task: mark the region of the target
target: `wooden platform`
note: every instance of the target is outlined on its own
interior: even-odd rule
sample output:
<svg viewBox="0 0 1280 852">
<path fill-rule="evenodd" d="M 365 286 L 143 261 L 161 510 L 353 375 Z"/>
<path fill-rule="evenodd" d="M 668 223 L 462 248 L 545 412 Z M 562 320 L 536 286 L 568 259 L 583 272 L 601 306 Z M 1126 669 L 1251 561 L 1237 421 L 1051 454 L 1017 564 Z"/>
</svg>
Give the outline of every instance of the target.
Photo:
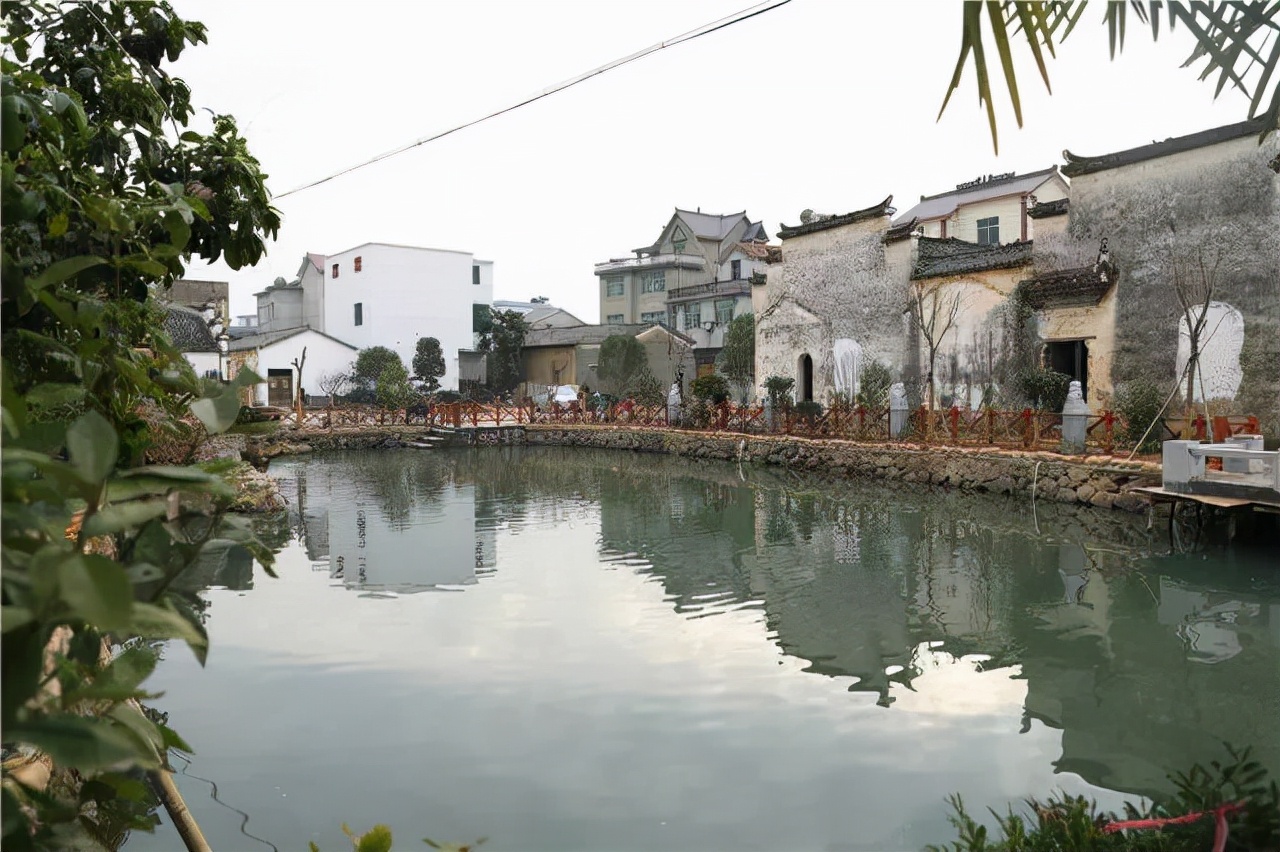
<svg viewBox="0 0 1280 852">
<path fill-rule="evenodd" d="M 1201 494 L 1195 494 L 1166 491 L 1162 486 L 1149 486 L 1132 489 L 1147 495 L 1157 502 L 1171 502 L 1188 501 L 1219 508 L 1231 508 L 1252 507 L 1265 511 L 1280 511 L 1280 503 L 1246 498 Z"/>
</svg>

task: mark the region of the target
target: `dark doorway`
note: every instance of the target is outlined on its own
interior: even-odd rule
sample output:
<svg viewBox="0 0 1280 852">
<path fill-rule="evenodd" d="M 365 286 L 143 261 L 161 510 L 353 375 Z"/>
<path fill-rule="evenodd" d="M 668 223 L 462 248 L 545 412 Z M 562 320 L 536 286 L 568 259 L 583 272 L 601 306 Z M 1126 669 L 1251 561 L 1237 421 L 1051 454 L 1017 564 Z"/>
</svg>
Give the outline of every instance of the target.
<svg viewBox="0 0 1280 852">
<path fill-rule="evenodd" d="M 1073 379 L 1080 382 L 1084 398 L 1088 401 L 1088 349 L 1086 340 L 1052 341 L 1045 345 L 1045 367 L 1054 371 L 1068 375 Z"/>
<path fill-rule="evenodd" d="M 799 360 L 798 401 L 805 402 L 813 400 L 813 362 L 810 355 L 804 353 Z"/>
<path fill-rule="evenodd" d="M 268 405 L 287 408 L 293 405 L 293 391 L 292 387 L 293 373 L 292 369 L 268 369 Z"/>
</svg>

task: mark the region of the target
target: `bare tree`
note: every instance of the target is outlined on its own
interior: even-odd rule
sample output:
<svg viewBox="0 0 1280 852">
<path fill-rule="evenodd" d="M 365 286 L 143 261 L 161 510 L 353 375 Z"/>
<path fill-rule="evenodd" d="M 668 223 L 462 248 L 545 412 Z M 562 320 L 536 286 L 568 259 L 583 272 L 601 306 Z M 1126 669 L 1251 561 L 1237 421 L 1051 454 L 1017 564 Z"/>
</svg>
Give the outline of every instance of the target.
<svg viewBox="0 0 1280 852">
<path fill-rule="evenodd" d="M 1189 355 L 1185 371 L 1186 387 L 1185 403 L 1189 417 L 1194 408 L 1194 389 L 1203 347 L 1212 336 L 1212 331 L 1206 329 L 1210 307 L 1218 282 L 1218 275 L 1222 260 L 1222 252 L 1213 248 L 1207 249 L 1203 244 L 1179 251 L 1171 249 L 1169 266 L 1171 282 L 1188 329 Z"/>
<path fill-rule="evenodd" d="M 925 372 L 927 404 L 931 410 L 935 407 L 935 366 L 938 353 L 944 339 L 955 325 L 962 303 L 962 293 L 954 288 L 948 288 L 944 282 L 930 282 L 918 281 L 913 283 L 908 309 L 911 324 L 918 334 L 926 352 Z"/>
<path fill-rule="evenodd" d="M 350 381 L 350 374 L 343 372 L 329 372 L 318 377 L 317 384 L 321 392 L 331 400 L 336 396 L 343 394 L 348 388 Z"/>
<path fill-rule="evenodd" d="M 291 363 L 296 370 L 297 374 L 297 381 L 295 401 L 295 407 L 298 427 L 301 428 L 302 424 L 302 415 L 304 400 L 304 391 L 302 383 L 303 371 L 306 358 L 306 347 L 304 346 L 302 350 L 300 358 L 295 358 Z"/>
</svg>

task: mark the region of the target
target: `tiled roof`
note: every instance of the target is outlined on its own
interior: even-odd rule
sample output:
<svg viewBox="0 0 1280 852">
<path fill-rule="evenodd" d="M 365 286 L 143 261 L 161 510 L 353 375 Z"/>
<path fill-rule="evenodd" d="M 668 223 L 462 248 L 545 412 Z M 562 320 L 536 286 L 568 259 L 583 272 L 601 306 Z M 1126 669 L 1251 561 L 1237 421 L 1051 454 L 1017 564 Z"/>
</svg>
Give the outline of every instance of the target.
<svg viewBox="0 0 1280 852">
<path fill-rule="evenodd" d="M 994 179 L 974 186 L 922 198 L 920 202 L 897 218 L 894 224 L 899 224 L 913 218 L 928 220 L 950 216 L 959 206 L 1000 197 L 1030 193 L 1059 172 L 1057 166 L 1026 174 Z"/>
<path fill-rule="evenodd" d="M 891 243 L 900 241 L 909 238 L 918 225 L 918 219 L 913 218 L 899 224 L 891 226 L 885 233 L 882 238 L 882 242 L 887 243 Z"/>
<path fill-rule="evenodd" d="M 198 312 L 177 304 L 167 304 L 164 328 L 174 345 L 182 352 L 218 352 L 217 342 L 202 316 Z"/>
<path fill-rule="evenodd" d="M 765 242 L 742 242 L 738 243 L 737 248 L 743 252 L 747 257 L 755 259 L 767 259 L 770 247 Z"/>
<path fill-rule="evenodd" d="M 325 256 L 318 253 L 311 253 L 307 253 L 307 258 L 317 270 L 323 273 L 324 269 L 323 268 L 325 261 Z"/>
<path fill-rule="evenodd" d="M 1040 274 L 1032 278 L 1019 282 L 1028 303 L 1035 310 L 1061 307 L 1096 306 L 1108 292 L 1115 280 L 1115 270 L 1108 262 L 1100 269 L 1088 266 Z"/>
<path fill-rule="evenodd" d="M 695 237 L 719 240 L 724 239 L 741 219 L 745 217 L 745 211 L 733 214 L 719 215 L 676 209 L 676 213 L 693 229 Z"/>
<path fill-rule="evenodd" d="M 256 349 L 270 345 L 306 332 L 311 332 L 334 341 L 355 351 L 357 347 L 309 327 L 303 327 L 295 328 L 249 335 L 231 340 L 229 347 L 230 351 L 240 351 Z"/>
<path fill-rule="evenodd" d="M 162 294 L 165 301 L 190 307 L 199 307 L 227 301 L 229 297 L 229 282 L 219 281 L 188 279 L 179 279 L 171 284 L 167 292 Z"/>
<path fill-rule="evenodd" d="M 1038 203 L 1031 207 L 1027 211 L 1027 215 L 1031 218 L 1035 219 L 1046 218 L 1067 214 L 1069 207 L 1069 198 L 1062 198 L 1051 201 Z"/>
<path fill-rule="evenodd" d="M 1022 266 L 1031 263 L 1032 241 L 1018 242 L 1001 245 L 980 245 L 953 238 L 938 238 L 919 237 L 917 243 L 917 260 L 911 278 L 919 279 Z"/>
<path fill-rule="evenodd" d="M 1069 176 L 1088 174 L 1195 149 L 1253 134 L 1260 134 L 1267 128 L 1265 116 L 1180 137 L 1173 138 L 1118 152 L 1093 157 L 1076 155 L 1065 149 L 1062 156 L 1067 162 L 1061 171 Z"/>
<path fill-rule="evenodd" d="M 802 235 L 838 227 L 866 220 L 892 215 L 891 203 L 894 196 L 890 195 L 877 205 L 849 213 L 821 218 L 795 226 L 780 225 L 778 236 L 784 240 Z"/>
</svg>

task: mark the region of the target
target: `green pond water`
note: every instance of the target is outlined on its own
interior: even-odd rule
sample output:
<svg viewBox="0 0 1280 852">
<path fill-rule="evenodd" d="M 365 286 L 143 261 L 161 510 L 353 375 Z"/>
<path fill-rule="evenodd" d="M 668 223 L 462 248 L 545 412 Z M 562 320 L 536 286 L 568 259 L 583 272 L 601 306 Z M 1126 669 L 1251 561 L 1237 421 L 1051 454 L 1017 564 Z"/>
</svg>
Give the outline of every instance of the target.
<svg viewBox="0 0 1280 852">
<path fill-rule="evenodd" d="M 944 797 L 960 791 L 975 813 L 1060 789 L 1095 796 L 1107 806 L 1168 790 L 1165 772 L 1223 756 L 1220 741 L 1250 746 L 1274 774 L 1280 770 L 1280 559 L 1274 550 L 1168 557 L 1164 530 L 1144 517 L 855 481 L 826 481 L 780 470 L 658 456 L 576 449 L 503 447 L 464 451 L 389 450 L 308 456 L 272 464 L 290 502 L 288 518 L 265 531 L 280 545 L 275 580 L 244 556 L 201 567 L 191 582 L 206 602 L 212 649 L 203 671 L 184 647 L 170 647 L 151 685 L 168 693 L 154 703 L 197 751 L 178 783 L 215 850 L 351 848 L 338 827 L 390 824 L 402 849 L 425 848 L 419 838 L 464 842 L 488 836 L 487 850 L 899 850 L 950 839 Z M 129 852 L 181 848 L 168 824 L 129 840 Z"/>
</svg>

